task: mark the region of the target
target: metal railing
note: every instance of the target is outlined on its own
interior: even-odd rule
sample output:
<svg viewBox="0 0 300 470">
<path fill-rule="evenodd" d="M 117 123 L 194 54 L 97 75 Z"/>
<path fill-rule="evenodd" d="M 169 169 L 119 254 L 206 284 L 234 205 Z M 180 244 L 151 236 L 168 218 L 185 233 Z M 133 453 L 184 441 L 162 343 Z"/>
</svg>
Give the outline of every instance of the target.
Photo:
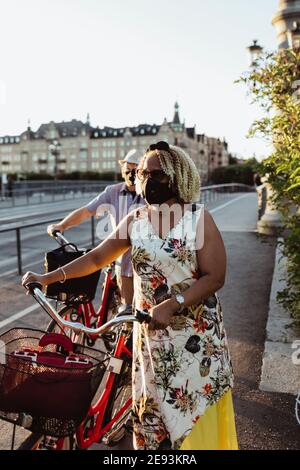
<svg viewBox="0 0 300 470">
<path fill-rule="evenodd" d="M 42 220 L 42 221 L 26 224 L 12 224 L 8 227 L 0 230 L 0 234 L 15 231 L 16 241 L 17 263 L 17 270 L 19 275 L 23 274 L 22 265 L 22 257 L 21 234 L 21 230 L 42 225 L 54 223 L 60 221 L 61 217 L 59 218 Z M 91 244 L 94 248 L 95 244 L 95 220 L 94 216 L 91 216 Z"/>
<path fill-rule="evenodd" d="M 203 203 L 212 202 L 218 199 L 221 194 L 231 194 L 237 192 L 255 192 L 255 187 L 240 183 L 228 183 L 226 184 L 205 186 L 201 187 L 201 191 L 200 202 Z"/>
<path fill-rule="evenodd" d="M 64 183 L 38 186 L 15 188 L 10 189 L 6 188 L 4 193 L 0 194 L 0 208 L 19 207 L 35 204 L 48 203 L 65 200 L 72 200 L 77 198 L 86 197 L 96 194 L 104 190 L 107 185 L 112 183 L 103 181 L 95 182 L 82 182 L 78 181 L 77 183 L 68 184 Z"/>
<path fill-rule="evenodd" d="M 218 199 L 220 195 L 229 194 L 236 192 L 254 192 L 256 188 L 251 186 L 235 183 L 228 184 L 205 186 L 201 188 L 201 202 L 203 203 L 212 202 Z M 0 233 L 15 232 L 16 242 L 17 262 L 17 266 L 18 274 L 21 275 L 22 273 L 22 248 L 21 231 L 28 228 L 35 227 L 60 221 L 62 217 L 59 218 L 39 220 L 38 222 L 34 222 L 26 224 L 11 224 L 5 228 L 0 229 Z M 95 244 L 95 219 L 93 215 L 91 218 L 91 244 L 94 248 Z"/>
</svg>

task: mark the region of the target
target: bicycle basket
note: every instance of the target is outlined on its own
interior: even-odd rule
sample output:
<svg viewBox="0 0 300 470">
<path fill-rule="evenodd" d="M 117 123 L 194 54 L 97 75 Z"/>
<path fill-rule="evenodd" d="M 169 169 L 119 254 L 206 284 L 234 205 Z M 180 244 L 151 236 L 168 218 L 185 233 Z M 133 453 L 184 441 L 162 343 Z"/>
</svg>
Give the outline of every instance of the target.
<svg viewBox="0 0 300 470">
<path fill-rule="evenodd" d="M 0 336 L 0 410 L 5 413 L 15 413 L 26 412 L 34 418 L 35 427 L 45 434 L 60 437 L 74 433 L 76 429 L 86 414 L 105 372 L 109 358 L 106 353 L 90 348 L 74 344 L 64 335 L 39 331 L 31 329 L 12 329 Z M 80 349 L 80 354 L 75 353 Z"/>
<path fill-rule="evenodd" d="M 80 302 L 88 302 L 94 299 L 100 274 L 101 270 L 99 270 L 89 275 L 79 278 L 70 279 L 63 283 L 57 282 L 47 286 L 46 291 L 46 295 L 57 300 L 65 300 L 68 298 L 80 298 Z M 66 244 L 50 252 L 46 252 L 44 263 L 46 272 L 50 272 L 86 254 L 89 250 L 78 250 L 77 246 L 72 244 Z M 76 251 L 67 251 L 68 246 L 72 245 Z"/>
</svg>

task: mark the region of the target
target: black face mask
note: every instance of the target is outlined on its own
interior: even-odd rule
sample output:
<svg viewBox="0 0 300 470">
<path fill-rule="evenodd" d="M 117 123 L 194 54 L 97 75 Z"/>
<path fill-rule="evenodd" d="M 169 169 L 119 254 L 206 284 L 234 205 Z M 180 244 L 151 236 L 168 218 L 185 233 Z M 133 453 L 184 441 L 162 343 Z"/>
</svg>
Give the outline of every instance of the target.
<svg viewBox="0 0 300 470">
<path fill-rule="evenodd" d="M 128 187 L 136 185 L 135 184 L 135 180 L 136 170 L 134 169 L 129 172 L 126 172 L 124 176 L 125 182 Z"/>
<path fill-rule="evenodd" d="M 174 197 L 174 194 L 168 183 L 164 183 L 156 181 L 148 177 L 141 185 L 142 189 L 142 195 L 148 204 L 162 204 L 173 197 Z"/>
</svg>

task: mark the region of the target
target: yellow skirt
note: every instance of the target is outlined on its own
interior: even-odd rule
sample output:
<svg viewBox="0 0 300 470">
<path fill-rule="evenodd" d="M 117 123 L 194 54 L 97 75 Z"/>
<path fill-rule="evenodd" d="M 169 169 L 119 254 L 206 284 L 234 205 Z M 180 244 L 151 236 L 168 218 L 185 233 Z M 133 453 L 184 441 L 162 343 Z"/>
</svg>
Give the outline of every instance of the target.
<svg viewBox="0 0 300 470">
<path fill-rule="evenodd" d="M 218 402 L 208 408 L 203 416 L 200 417 L 190 433 L 185 439 L 181 445 L 180 450 L 238 450 L 238 447 L 233 407 L 232 394 L 230 389 Z"/>
</svg>

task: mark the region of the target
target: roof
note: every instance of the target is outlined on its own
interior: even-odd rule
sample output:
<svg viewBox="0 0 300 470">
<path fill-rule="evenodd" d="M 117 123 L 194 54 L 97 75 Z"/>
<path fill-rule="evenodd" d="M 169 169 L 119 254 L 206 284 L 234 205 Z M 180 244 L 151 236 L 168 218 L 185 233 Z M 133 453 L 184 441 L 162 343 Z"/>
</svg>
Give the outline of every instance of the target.
<svg viewBox="0 0 300 470">
<path fill-rule="evenodd" d="M 101 129 L 99 127 L 91 129 L 90 137 L 95 139 L 100 138 L 123 137 L 127 130 L 130 132 L 131 136 L 149 136 L 155 135 L 159 132 L 160 126 L 153 124 L 154 125 L 146 124 L 141 124 L 134 127 L 130 127 L 114 128 L 105 126 L 105 127 Z"/>
</svg>

